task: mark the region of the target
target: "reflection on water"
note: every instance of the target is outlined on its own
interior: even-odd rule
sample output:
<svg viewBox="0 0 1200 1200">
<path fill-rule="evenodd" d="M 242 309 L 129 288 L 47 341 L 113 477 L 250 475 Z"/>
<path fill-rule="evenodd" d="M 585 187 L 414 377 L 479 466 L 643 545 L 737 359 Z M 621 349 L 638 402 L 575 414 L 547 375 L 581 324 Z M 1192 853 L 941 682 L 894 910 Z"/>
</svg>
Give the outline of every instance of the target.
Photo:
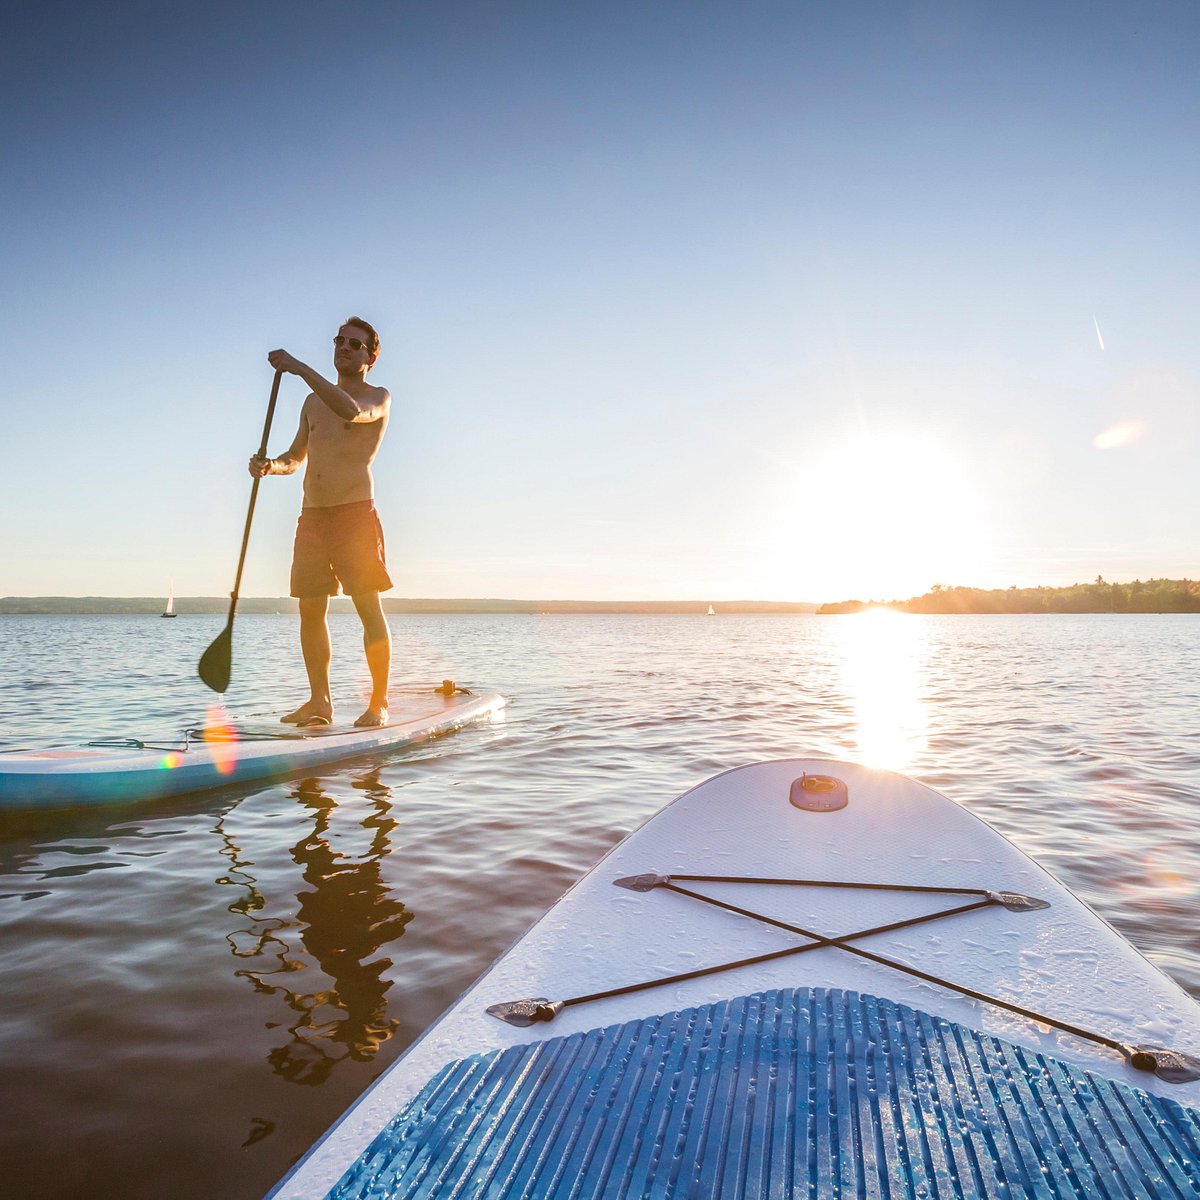
<svg viewBox="0 0 1200 1200">
<path fill-rule="evenodd" d="M 216 826 L 232 868 L 215 882 L 236 887 L 242 892 L 227 909 L 248 922 L 226 936 L 235 957 L 253 963 L 234 972 L 250 981 L 259 994 L 281 998 L 290 1012 L 267 1023 L 268 1028 L 284 1027 L 290 1037 L 266 1056 L 273 1070 L 290 1082 L 313 1086 L 323 1083 L 336 1064 L 346 1058 L 368 1062 L 399 1025 L 387 1016 L 386 994 L 392 984 L 383 978 L 393 960 L 375 956 L 381 947 L 399 938 L 414 915 L 392 896 L 379 871 L 397 822 L 392 815 L 391 792 L 376 772 L 352 783 L 371 802 L 367 816 L 333 824 L 338 807 L 316 778 L 296 783 L 291 793 L 313 816 L 312 830 L 290 848 L 292 860 L 302 868 L 306 888 L 295 895 L 295 920 L 266 915 L 268 904 L 249 869 L 253 864 L 223 820 Z M 313 962 L 333 984 L 316 991 L 299 990 L 311 976 Z M 355 834 L 366 834 L 367 844 L 360 852 L 349 844 Z"/>
<path fill-rule="evenodd" d="M 856 615 L 833 618 L 844 645 L 841 663 L 842 687 L 853 703 L 858 761 L 870 766 L 905 771 L 923 757 L 928 742 L 929 714 L 921 692 L 925 650 L 922 624 L 909 616 L 886 609 L 870 609 Z"/>
</svg>

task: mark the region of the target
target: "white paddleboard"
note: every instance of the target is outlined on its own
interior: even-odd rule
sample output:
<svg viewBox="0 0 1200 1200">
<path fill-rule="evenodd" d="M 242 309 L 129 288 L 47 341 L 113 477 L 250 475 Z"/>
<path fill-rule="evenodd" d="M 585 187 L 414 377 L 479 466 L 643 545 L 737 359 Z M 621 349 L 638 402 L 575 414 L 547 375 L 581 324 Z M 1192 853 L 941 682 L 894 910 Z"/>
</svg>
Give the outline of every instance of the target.
<svg viewBox="0 0 1200 1200">
<path fill-rule="evenodd" d="M 492 716 L 504 707 L 504 699 L 496 693 L 454 691 L 430 686 L 394 694 L 388 724 L 375 728 L 356 728 L 348 722 L 300 729 L 271 720 L 188 730 L 176 740 L 156 742 L 117 738 L 73 749 L 23 750 L 0 753 L 0 808 L 29 810 L 130 803 L 195 792 L 231 784 L 286 777 L 352 758 L 404 747 Z"/>
<path fill-rule="evenodd" d="M 1200 1006 L 1053 878 L 989 826 L 941 795 L 906 777 L 827 760 L 788 760 L 738 768 L 702 784 L 670 804 L 606 856 L 392 1066 L 271 1194 L 278 1197 L 621 1196 L 1200 1197 Z M 745 965 L 701 975 L 700 970 L 737 961 Z"/>
</svg>

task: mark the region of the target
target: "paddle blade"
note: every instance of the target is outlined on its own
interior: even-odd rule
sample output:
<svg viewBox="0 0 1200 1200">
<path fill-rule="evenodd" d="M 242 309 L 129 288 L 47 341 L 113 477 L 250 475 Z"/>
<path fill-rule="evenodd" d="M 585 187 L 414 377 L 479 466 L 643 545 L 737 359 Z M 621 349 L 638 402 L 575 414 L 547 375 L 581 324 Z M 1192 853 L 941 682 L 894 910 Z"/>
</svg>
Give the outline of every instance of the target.
<svg viewBox="0 0 1200 1200">
<path fill-rule="evenodd" d="M 198 672 L 201 679 L 210 689 L 223 694 L 229 686 L 231 674 L 232 626 L 230 622 L 207 649 L 199 660 Z"/>
</svg>

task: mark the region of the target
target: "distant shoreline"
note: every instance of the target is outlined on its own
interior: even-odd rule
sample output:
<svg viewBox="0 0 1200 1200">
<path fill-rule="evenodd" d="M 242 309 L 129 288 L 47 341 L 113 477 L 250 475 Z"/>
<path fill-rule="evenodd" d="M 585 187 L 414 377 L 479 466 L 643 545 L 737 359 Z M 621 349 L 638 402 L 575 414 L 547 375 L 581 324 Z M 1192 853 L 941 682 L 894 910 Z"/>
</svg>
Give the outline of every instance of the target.
<svg viewBox="0 0 1200 1200">
<path fill-rule="evenodd" d="M 984 589 L 935 585 L 928 593 L 904 600 L 850 600 L 828 603 L 739 600 L 722 601 L 694 600 L 649 601 L 533 600 L 501 598 L 383 598 L 384 611 L 390 614 L 641 615 L 707 615 L 711 604 L 715 615 L 843 615 L 880 607 L 902 612 L 948 615 L 1128 613 L 1200 613 L 1200 581 L 1167 579 L 1110 583 L 1098 577 L 1094 582 L 1063 587 Z M 162 615 L 166 597 L 45 596 L 39 597 L 0 597 L 0 615 Z M 297 614 L 297 601 L 290 597 L 242 597 L 237 608 L 240 614 Z M 175 597 L 177 615 L 224 615 L 228 612 L 229 597 Z M 353 613 L 349 597 L 334 597 L 329 608 L 332 613 Z"/>
<path fill-rule="evenodd" d="M 1099 577 L 1092 583 L 1058 587 L 983 589 L 937 585 L 923 595 L 905 600 L 877 601 L 850 600 L 819 606 L 820 615 L 852 614 L 871 608 L 883 608 L 903 612 L 946 615 L 1128 613 L 1156 614 L 1200 612 L 1200 582 L 1184 579 L 1155 579 L 1112 584 Z"/>
<path fill-rule="evenodd" d="M 383 598 L 384 611 L 393 614 L 502 614 L 557 615 L 568 614 L 707 615 L 710 601 L 610 601 L 524 600 L 489 598 Z M 0 597 L 0 615 L 161 615 L 166 597 L 9 597 Z M 711 602 L 717 615 L 787 615 L 815 613 L 819 606 L 815 603 L 748 601 Z M 291 597 L 240 597 L 238 614 L 296 614 L 297 602 Z M 175 597 L 175 610 L 180 616 L 227 614 L 229 597 Z M 352 602 L 344 596 L 331 600 L 330 612 L 353 612 Z"/>
</svg>

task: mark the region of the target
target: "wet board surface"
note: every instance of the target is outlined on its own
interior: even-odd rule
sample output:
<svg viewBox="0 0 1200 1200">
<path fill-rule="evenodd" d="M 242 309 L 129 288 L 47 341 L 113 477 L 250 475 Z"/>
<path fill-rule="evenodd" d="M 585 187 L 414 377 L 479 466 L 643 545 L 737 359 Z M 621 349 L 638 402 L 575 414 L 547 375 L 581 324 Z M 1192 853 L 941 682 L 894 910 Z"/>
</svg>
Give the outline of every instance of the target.
<svg viewBox="0 0 1200 1200">
<path fill-rule="evenodd" d="M 1159 1053 L 1160 1073 L 1135 1068 L 1126 1052 L 821 942 L 830 937 L 1124 1045 L 1178 1051 L 1182 1074 L 1200 1050 L 1200 1006 L 1045 871 L 989 826 L 941 795 L 903 776 L 825 760 L 788 760 L 738 768 L 705 782 L 670 804 L 606 856 L 523 937 L 358 1101 L 271 1194 L 279 1197 L 452 1196 L 1200 1196 L 1200 1081 L 1169 1082 L 1172 1059 Z M 614 989 L 754 957 L 747 966 L 613 994 Z M 717 877 L 876 884 L 865 888 L 718 881 Z M 1042 905 L 1006 907 L 976 891 L 1032 897 Z M 532 1014 L 532 1024 L 512 1025 L 488 1010 Z M 831 786 L 796 790 L 806 775 L 831 779 Z M 644 892 L 614 883 L 643 876 Z M 892 891 L 895 885 L 963 892 Z"/>
<path fill-rule="evenodd" d="M 110 739 L 98 744 L 69 749 L 27 750 L 0 753 L 0 809 L 27 810 L 133 803 L 262 779 L 281 778 L 359 756 L 401 748 L 490 717 L 504 708 L 504 698 L 491 692 L 443 694 L 432 685 L 394 695 L 388 724 L 379 728 L 357 729 L 349 722 L 298 729 L 270 719 L 214 729 L 196 729 L 162 742 Z"/>
</svg>

